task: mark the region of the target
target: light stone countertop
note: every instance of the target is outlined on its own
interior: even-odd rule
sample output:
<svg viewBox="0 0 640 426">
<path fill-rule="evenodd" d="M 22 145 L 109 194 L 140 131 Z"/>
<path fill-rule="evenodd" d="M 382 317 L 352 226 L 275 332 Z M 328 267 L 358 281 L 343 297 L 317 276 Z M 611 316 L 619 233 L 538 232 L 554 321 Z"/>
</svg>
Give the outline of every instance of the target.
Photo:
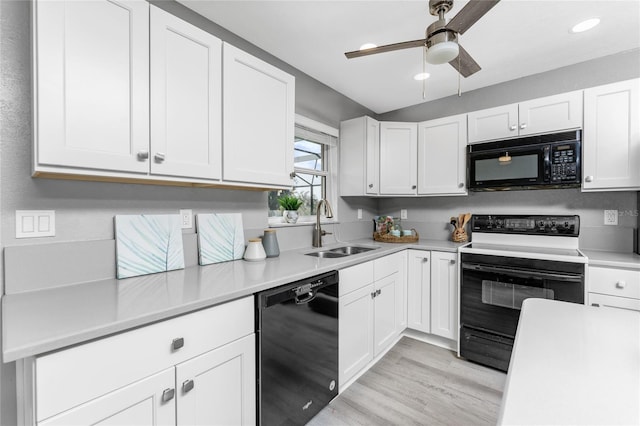
<svg viewBox="0 0 640 426">
<path fill-rule="evenodd" d="M 640 255 L 630 252 L 612 252 L 592 250 L 581 250 L 588 258 L 588 264 L 591 266 L 595 266 L 612 267 L 633 269 L 640 270 Z"/>
<path fill-rule="evenodd" d="M 115 278 L 16 294 L 5 295 L 2 299 L 3 361 L 8 362 L 77 344 L 240 298 L 271 288 L 333 270 L 337 270 L 410 248 L 429 250 L 455 252 L 461 244 L 436 240 L 422 240 L 413 244 L 378 243 L 369 238 L 356 241 L 328 246 L 324 249 L 349 244 L 380 247 L 379 249 L 341 258 L 317 258 L 303 254 L 321 249 L 309 248 L 282 252 L 279 257 L 259 262 L 235 261 L 203 266 L 193 266 L 180 270 L 119 280 Z"/>
<path fill-rule="evenodd" d="M 523 303 L 500 412 L 498 425 L 636 425 L 640 424 L 640 312 L 610 308 L 602 308 L 542 299 L 527 299 Z"/>
</svg>

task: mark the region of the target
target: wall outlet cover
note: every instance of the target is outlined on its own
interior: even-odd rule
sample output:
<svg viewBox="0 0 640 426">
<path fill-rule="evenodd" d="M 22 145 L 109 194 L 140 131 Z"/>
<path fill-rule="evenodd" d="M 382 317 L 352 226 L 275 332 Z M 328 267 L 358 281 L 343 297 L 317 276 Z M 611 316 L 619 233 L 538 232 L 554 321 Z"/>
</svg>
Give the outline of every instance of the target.
<svg viewBox="0 0 640 426">
<path fill-rule="evenodd" d="M 180 215 L 173 215 L 118 215 L 115 218 L 117 278 L 121 279 L 185 268 L 181 222 Z"/>
<path fill-rule="evenodd" d="M 604 210 L 604 225 L 618 225 L 618 210 Z"/>
<path fill-rule="evenodd" d="M 198 249 L 199 253 L 199 264 L 204 265 L 242 259 L 245 249 L 242 216 L 240 213 L 228 213 L 226 214 L 197 214 L 196 216 Z"/>
</svg>

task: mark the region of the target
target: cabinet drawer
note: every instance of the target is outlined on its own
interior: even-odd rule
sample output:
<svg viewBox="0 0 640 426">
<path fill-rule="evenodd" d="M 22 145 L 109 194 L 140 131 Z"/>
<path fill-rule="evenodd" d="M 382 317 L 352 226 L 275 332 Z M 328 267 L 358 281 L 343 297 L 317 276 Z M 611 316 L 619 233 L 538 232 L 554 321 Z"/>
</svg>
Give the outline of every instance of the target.
<svg viewBox="0 0 640 426">
<path fill-rule="evenodd" d="M 339 271 L 339 295 L 342 296 L 370 284 L 375 280 L 373 279 L 374 273 L 374 265 L 373 261 L 371 261 L 346 268 Z"/>
<path fill-rule="evenodd" d="M 35 393 L 38 421 L 124 386 L 254 332 L 254 303 L 252 296 L 147 326 L 35 358 Z M 184 338 L 184 346 L 173 350 L 173 339 Z"/>
<path fill-rule="evenodd" d="M 400 271 L 401 267 L 402 257 L 402 253 L 397 253 L 374 260 L 374 280 L 376 281 L 391 275 Z"/>
<path fill-rule="evenodd" d="M 589 305 L 598 305 L 601 307 L 607 307 L 631 310 L 640 311 L 640 299 L 627 298 L 623 297 L 619 297 L 594 293 L 589 293 Z"/>
<path fill-rule="evenodd" d="M 621 297 L 640 299 L 640 270 L 630 270 L 611 268 L 598 267 L 590 266 L 588 270 L 589 274 L 588 277 L 589 285 L 587 291 Z"/>
</svg>

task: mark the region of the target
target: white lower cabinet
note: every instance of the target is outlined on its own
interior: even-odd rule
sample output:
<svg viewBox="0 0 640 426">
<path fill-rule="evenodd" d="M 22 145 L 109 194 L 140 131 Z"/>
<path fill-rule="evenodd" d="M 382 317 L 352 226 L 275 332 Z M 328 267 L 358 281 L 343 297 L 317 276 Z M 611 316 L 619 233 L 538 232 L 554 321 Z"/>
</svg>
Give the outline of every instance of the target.
<svg viewBox="0 0 640 426">
<path fill-rule="evenodd" d="M 44 355 L 18 361 L 18 424 L 33 425 L 101 424 L 152 425 L 198 424 L 241 425 L 255 424 L 255 345 L 253 296 L 241 299 L 112 336 Z"/>
<path fill-rule="evenodd" d="M 457 257 L 456 253 L 433 251 L 408 250 L 408 328 L 453 340 L 457 340 Z"/>
<path fill-rule="evenodd" d="M 588 266 L 588 304 L 594 306 L 607 307 L 640 311 L 640 270 L 595 266 Z"/>
<path fill-rule="evenodd" d="M 406 327 L 406 274 L 406 253 L 402 252 L 344 269 L 340 271 L 339 326 L 339 382 L 341 387 L 364 368 L 377 356 L 389 347 Z"/>
</svg>

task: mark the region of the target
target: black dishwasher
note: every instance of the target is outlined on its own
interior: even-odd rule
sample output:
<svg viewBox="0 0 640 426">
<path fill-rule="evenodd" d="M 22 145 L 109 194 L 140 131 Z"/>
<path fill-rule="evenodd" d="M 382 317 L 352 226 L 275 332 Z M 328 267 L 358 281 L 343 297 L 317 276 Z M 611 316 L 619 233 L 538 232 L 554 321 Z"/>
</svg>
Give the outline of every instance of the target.
<svg viewBox="0 0 640 426">
<path fill-rule="evenodd" d="M 338 271 L 333 271 L 262 292 L 256 295 L 257 376 L 257 423 L 265 426 L 280 425 L 304 425 L 338 394 Z"/>
</svg>

